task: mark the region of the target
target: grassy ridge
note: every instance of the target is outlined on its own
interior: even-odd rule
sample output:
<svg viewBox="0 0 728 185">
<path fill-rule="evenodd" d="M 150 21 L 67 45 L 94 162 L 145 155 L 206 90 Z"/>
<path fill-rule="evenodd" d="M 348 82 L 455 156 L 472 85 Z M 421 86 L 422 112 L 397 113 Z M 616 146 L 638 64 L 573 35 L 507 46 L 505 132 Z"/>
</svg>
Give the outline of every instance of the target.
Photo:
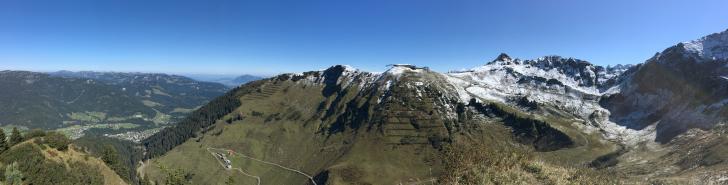
<svg viewBox="0 0 728 185">
<path fill-rule="evenodd" d="M 64 150 L 58 150 L 46 144 L 41 144 L 37 142 L 40 138 L 36 138 L 17 145 L 0 155 L 0 164 L 3 173 L 6 165 L 18 163 L 18 169 L 23 175 L 23 182 L 29 184 L 61 184 L 59 185 L 87 184 L 91 185 L 98 184 L 127 184 L 117 174 L 104 164 L 104 162 L 85 153 L 78 151 L 72 147 Z"/>
</svg>

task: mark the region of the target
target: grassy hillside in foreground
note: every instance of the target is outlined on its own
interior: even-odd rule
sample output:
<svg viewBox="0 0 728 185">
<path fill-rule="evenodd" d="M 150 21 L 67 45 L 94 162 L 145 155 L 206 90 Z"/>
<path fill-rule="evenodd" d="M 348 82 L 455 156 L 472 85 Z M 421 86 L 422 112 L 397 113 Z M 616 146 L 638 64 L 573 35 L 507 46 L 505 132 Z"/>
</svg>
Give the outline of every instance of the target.
<svg viewBox="0 0 728 185">
<path fill-rule="evenodd" d="M 35 138 L 13 146 L 10 150 L 0 154 L 0 168 L 4 175 L 8 165 L 16 165 L 17 169 L 22 175 L 22 180 L 23 184 L 56 184 L 60 185 L 91 184 L 123 185 L 128 184 L 112 170 L 101 160 L 83 152 L 78 150 L 72 146 L 60 150 L 51 146 L 52 144 L 39 141 L 45 138 Z M 7 179 L 3 176 L 2 182 L 9 183 Z"/>
<path fill-rule="evenodd" d="M 480 143 L 460 143 L 448 146 L 444 152 L 445 163 L 443 173 L 438 179 L 440 184 L 575 184 L 602 184 L 606 185 L 617 184 L 624 184 L 623 176 L 618 174 L 613 171 L 598 171 L 593 169 L 581 167 L 571 167 L 551 164 L 543 161 L 532 152 L 527 149 L 517 146 L 499 146 L 497 142 L 488 144 Z"/>
</svg>

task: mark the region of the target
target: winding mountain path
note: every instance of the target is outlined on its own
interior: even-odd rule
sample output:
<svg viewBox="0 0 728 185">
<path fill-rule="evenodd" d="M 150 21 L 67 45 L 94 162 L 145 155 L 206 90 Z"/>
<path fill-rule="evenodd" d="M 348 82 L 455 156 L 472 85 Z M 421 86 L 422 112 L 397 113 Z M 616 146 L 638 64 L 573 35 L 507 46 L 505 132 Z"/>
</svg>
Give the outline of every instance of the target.
<svg viewBox="0 0 728 185">
<path fill-rule="evenodd" d="M 317 185 L 312 176 L 301 171 L 283 166 L 279 164 L 262 160 L 251 157 L 241 153 L 239 153 L 229 149 L 219 148 L 214 148 L 208 147 L 207 149 L 211 154 L 214 157 L 218 160 L 224 169 L 225 168 L 224 164 L 222 164 L 216 156 L 214 156 L 214 152 L 211 150 L 230 151 L 234 154 L 237 154 L 241 156 L 252 160 L 270 165 L 300 174 L 306 177 L 311 181 L 313 185 Z M 258 181 L 258 185 L 260 185 L 260 178 L 257 176 L 255 176 L 245 173 L 242 169 L 238 168 L 232 168 L 238 170 L 245 175 L 256 178 Z"/>
</svg>

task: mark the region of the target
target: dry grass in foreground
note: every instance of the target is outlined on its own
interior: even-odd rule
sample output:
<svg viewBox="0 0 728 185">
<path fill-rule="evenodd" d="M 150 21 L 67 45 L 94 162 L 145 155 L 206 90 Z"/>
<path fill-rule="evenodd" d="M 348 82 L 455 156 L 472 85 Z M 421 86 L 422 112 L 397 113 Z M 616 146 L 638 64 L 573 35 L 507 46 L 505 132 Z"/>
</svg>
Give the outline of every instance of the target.
<svg viewBox="0 0 728 185">
<path fill-rule="evenodd" d="M 602 170 L 596 170 L 584 167 L 569 167 L 556 165 L 547 163 L 540 160 L 535 157 L 532 151 L 514 146 L 500 146 L 468 143 L 470 144 L 454 144 L 446 148 L 445 155 L 444 173 L 439 179 L 439 184 L 449 184 L 453 185 L 464 184 L 468 185 L 481 184 L 530 184 L 534 185 L 539 184 L 602 184 L 622 184 L 625 182 L 620 182 L 617 174 L 610 171 Z"/>
</svg>

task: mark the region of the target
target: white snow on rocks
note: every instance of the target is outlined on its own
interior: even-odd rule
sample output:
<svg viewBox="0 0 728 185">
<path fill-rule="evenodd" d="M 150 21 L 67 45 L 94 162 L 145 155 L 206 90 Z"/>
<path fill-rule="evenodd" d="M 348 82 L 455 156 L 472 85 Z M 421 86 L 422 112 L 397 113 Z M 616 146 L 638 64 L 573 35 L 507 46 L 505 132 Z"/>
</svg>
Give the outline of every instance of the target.
<svg viewBox="0 0 728 185">
<path fill-rule="evenodd" d="M 687 42 L 683 42 L 684 46 L 686 50 L 697 54 L 702 57 L 706 59 L 714 59 L 712 60 L 721 59 L 728 59 L 728 30 L 722 32 L 709 35 L 699 39 Z"/>
<path fill-rule="evenodd" d="M 599 73 L 600 78 L 598 78 L 598 82 L 600 83 L 604 83 L 608 80 L 613 79 L 617 77 L 628 70 L 635 65 L 629 64 L 618 64 L 614 66 L 608 66 L 607 65 L 606 70 L 597 72 Z"/>
<path fill-rule="evenodd" d="M 397 77 L 401 76 L 403 73 L 408 72 L 424 72 L 422 71 L 426 69 L 425 68 L 421 68 L 411 64 L 392 64 L 390 69 L 385 72 L 385 74 L 390 75 Z"/>
<path fill-rule="evenodd" d="M 642 141 L 655 140 L 654 129 L 633 130 L 609 121 L 609 111 L 599 105 L 598 100 L 602 95 L 618 93 L 620 89 L 617 84 L 602 91 L 596 84 L 586 85 L 581 81 L 584 74 L 592 79 L 605 81 L 609 79 L 597 79 L 601 76 L 605 78 L 615 78 L 632 66 L 618 66 L 602 71 L 602 75 L 596 75 L 594 66 L 585 66 L 586 71 L 582 73 L 572 73 L 566 74 L 559 71 L 577 70 L 571 69 L 540 67 L 536 65 L 551 65 L 550 61 L 543 58 L 538 59 L 536 63 L 529 61 L 524 62 L 517 59 L 498 60 L 505 57 L 500 57 L 496 60 L 485 65 L 461 72 L 453 72 L 445 74 L 447 80 L 455 89 L 463 103 L 467 103 L 471 98 L 482 99 L 488 101 L 513 104 L 512 100 L 525 97 L 532 101 L 551 106 L 570 113 L 583 120 L 590 120 L 594 123 L 583 129 L 588 132 L 601 130 L 606 138 L 616 140 L 628 144 L 635 144 Z M 528 81 L 520 81 L 524 79 L 556 80 L 561 83 L 548 83 Z M 603 75 L 610 72 L 610 76 Z"/>
</svg>

